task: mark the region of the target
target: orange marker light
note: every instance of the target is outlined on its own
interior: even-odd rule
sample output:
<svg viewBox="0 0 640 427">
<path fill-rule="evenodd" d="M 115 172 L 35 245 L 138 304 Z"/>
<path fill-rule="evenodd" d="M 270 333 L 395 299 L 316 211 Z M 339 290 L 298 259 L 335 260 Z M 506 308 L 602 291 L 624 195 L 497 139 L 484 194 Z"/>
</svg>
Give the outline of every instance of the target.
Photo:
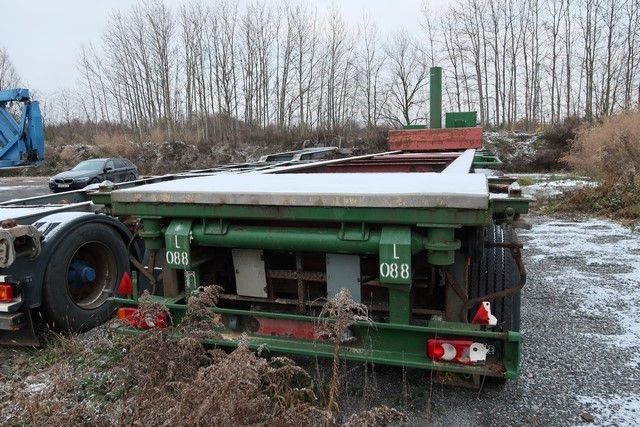
<svg viewBox="0 0 640 427">
<path fill-rule="evenodd" d="M 10 302 L 14 299 L 13 292 L 13 288 L 11 284 L 4 283 L 0 283 L 0 302 Z"/>
</svg>

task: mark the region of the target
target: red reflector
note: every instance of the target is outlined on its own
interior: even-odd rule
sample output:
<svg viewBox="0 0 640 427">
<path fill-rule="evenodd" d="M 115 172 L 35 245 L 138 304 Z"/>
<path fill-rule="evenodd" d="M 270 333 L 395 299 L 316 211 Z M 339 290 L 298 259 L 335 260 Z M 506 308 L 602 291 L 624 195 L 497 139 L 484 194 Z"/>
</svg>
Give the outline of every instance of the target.
<svg viewBox="0 0 640 427">
<path fill-rule="evenodd" d="M 14 299 L 13 292 L 13 288 L 11 284 L 4 283 L 0 283 L 0 302 L 10 302 Z"/>
<path fill-rule="evenodd" d="M 122 296 L 131 296 L 131 295 L 133 291 L 133 285 L 131 277 L 129 273 L 125 272 L 122 277 L 119 285 L 117 291 L 118 294 Z"/>
<path fill-rule="evenodd" d="M 149 329 L 154 327 L 161 328 L 166 328 L 168 324 L 168 317 L 166 312 L 160 311 L 153 316 L 144 316 L 138 308 L 126 307 L 122 307 L 117 310 L 116 318 L 137 329 Z"/>
<path fill-rule="evenodd" d="M 490 303 L 484 300 L 480 305 L 472 320 L 471 324 L 492 325 L 497 325 L 497 319 L 491 312 Z"/>
<path fill-rule="evenodd" d="M 434 339 L 427 340 L 427 355 L 431 360 L 453 362 L 465 364 L 472 364 L 486 361 L 487 349 L 486 345 L 481 343 L 473 342 L 469 340 L 456 340 Z"/>
</svg>

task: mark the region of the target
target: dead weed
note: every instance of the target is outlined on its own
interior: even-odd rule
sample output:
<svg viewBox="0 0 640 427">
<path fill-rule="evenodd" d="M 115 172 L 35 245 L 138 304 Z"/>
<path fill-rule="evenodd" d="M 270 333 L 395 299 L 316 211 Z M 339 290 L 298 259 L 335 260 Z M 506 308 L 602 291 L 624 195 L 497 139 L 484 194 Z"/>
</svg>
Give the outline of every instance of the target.
<svg viewBox="0 0 640 427">
<path fill-rule="evenodd" d="M 220 290 L 216 285 L 198 289 L 194 295 L 180 327 L 152 328 L 132 337 L 113 336 L 107 343 L 97 341 L 59 345 L 56 349 L 69 348 L 70 356 L 60 352 L 37 373 L 22 377 L 14 375 L 8 392 L 0 402 L 0 417 L 9 425 L 213 425 L 335 426 L 340 422 L 336 412 L 339 380 L 338 363 L 336 358 L 329 393 L 329 411 L 322 407 L 323 398 L 317 392 L 322 389 L 303 368 L 287 357 L 261 357 L 249 349 L 250 338 L 242 335 L 237 348 L 229 353 L 219 349 L 207 348 L 201 343 L 207 328 L 215 329 L 219 321 L 210 309 L 217 303 Z M 354 302 L 348 292 L 344 290 L 327 302 L 320 318 L 320 334 L 334 342 L 337 356 L 341 344 L 349 340 L 349 327 L 359 321 L 369 321 L 366 307 Z M 381 407 L 350 417 L 345 424 L 349 426 L 362 425 L 377 426 L 405 422 L 404 415 L 393 409 Z M 166 310 L 147 295 L 140 298 L 143 315 L 154 318 L 159 310 Z"/>
</svg>

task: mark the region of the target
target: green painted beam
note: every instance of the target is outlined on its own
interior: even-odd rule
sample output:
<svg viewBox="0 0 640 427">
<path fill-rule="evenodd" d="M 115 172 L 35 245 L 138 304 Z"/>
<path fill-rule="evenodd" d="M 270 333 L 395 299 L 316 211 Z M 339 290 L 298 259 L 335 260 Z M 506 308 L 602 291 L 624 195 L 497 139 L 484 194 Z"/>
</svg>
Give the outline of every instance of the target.
<svg viewBox="0 0 640 427">
<path fill-rule="evenodd" d="M 371 324 L 364 322 L 359 322 L 352 328 L 357 339 L 355 343 L 343 345 L 340 354 L 341 358 L 357 361 L 367 361 L 372 363 L 428 369 L 465 374 L 475 374 L 499 377 L 516 378 L 519 372 L 520 334 L 516 332 L 507 333 L 484 330 L 475 325 L 444 322 L 433 322 L 426 326 L 404 324 L 375 322 Z M 460 338 L 484 341 L 501 341 L 505 343 L 504 359 L 488 365 L 465 365 L 453 363 L 436 362 L 428 359 L 425 352 L 427 339 L 437 337 Z M 333 344 L 319 340 L 306 340 L 288 337 L 253 335 L 249 332 L 249 347 L 253 349 L 264 346 L 271 351 L 307 356 L 333 357 Z M 249 318 L 265 318 L 317 323 L 318 317 L 295 314 L 222 308 L 213 308 L 211 311 L 225 317 L 234 316 L 240 319 L 237 324 L 248 324 Z M 230 347 L 237 347 L 241 334 L 247 330 L 232 330 L 222 327 L 218 330 L 224 338 L 216 340 L 204 340 L 207 344 Z M 163 302 L 170 310 L 175 323 L 179 322 L 186 309 L 186 305 L 173 303 L 161 297 L 155 297 L 159 302 Z M 135 305 L 134 301 L 122 298 L 114 298 L 110 301 L 130 305 Z M 141 331 L 122 326 L 118 330 L 123 333 L 134 334 Z"/>
<path fill-rule="evenodd" d="M 409 224 L 413 225 L 423 223 L 449 225 L 476 226 L 489 225 L 491 221 L 491 214 L 488 210 L 456 209 L 443 207 L 426 209 L 402 208 L 357 208 L 335 207 L 294 207 L 272 206 L 224 205 L 215 206 L 192 204 L 173 204 L 169 203 L 155 204 L 114 202 L 113 207 L 113 214 L 118 216 L 131 215 L 144 218 L 153 217 L 196 219 L 224 219 L 247 220 L 312 221 L 382 224 Z"/>
<path fill-rule="evenodd" d="M 504 215 L 510 212 L 509 209 L 513 209 L 513 213 L 518 214 L 527 214 L 529 210 L 529 205 L 533 199 L 526 197 L 517 197 L 509 196 L 511 197 L 493 198 L 490 201 L 491 209 L 494 215 Z"/>
<path fill-rule="evenodd" d="M 366 254 L 377 254 L 380 240 L 380 230 L 371 230 L 366 237 L 360 240 L 344 240 L 339 238 L 339 229 L 330 229 L 303 227 L 280 227 L 229 225 L 223 234 L 208 234 L 203 223 L 192 225 L 192 243 L 203 246 L 274 250 L 291 250 L 315 252 Z M 421 245 L 421 241 L 416 235 L 416 245 Z"/>
</svg>

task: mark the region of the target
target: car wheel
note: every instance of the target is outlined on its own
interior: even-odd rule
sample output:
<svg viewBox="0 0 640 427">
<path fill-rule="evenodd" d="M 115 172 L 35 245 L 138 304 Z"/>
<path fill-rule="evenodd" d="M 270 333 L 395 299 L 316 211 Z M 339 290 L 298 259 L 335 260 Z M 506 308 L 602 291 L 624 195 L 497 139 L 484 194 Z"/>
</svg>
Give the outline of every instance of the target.
<svg viewBox="0 0 640 427">
<path fill-rule="evenodd" d="M 136 176 L 132 173 L 128 175 L 125 181 L 134 181 L 136 180 Z"/>
<path fill-rule="evenodd" d="M 97 184 L 101 182 L 103 182 L 98 178 L 96 177 L 91 180 L 90 180 L 88 184 Z"/>
</svg>

